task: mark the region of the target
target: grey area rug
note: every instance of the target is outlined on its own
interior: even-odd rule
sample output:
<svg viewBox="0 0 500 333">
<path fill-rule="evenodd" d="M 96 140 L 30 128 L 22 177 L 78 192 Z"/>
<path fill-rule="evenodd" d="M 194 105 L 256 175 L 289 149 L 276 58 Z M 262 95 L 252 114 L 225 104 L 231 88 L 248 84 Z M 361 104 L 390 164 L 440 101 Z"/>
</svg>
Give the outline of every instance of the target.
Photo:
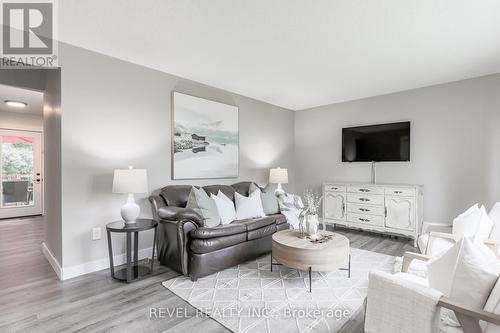
<svg viewBox="0 0 500 333">
<path fill-rule="evenodd" d="M 341 270 L 330 272 L 313 272 L 312 294 L 308 290 L 308 272 L 288 268 L 284 266 L 274 266 L 271 273 L 269 255 L 236 266 L 192 282 L 188 277 L 182 276 L 163 282 L 163 286 L 194 306 L 199 312 L 207 315 L 234 332 L 256 333 L 323 332 L 336 332 L 349 320 L 359 314 L 367 293 L 368 277 L 369 271 L 375 269 L 391 272 L 395 258 L 391 256 L 363 250 L 351 248 L 351 278 L 347 278 L 347 272 Z"/>
</svg>

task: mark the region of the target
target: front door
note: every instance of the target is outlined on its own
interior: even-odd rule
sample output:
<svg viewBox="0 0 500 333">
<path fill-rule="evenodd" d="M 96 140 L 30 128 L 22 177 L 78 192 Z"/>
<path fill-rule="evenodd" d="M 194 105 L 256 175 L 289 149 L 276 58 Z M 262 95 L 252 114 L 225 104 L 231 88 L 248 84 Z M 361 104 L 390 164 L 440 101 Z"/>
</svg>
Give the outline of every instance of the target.
<svg viewBox="0 0 500 333">
<path fill-rule="evenodd" d="M 41 139 L 41 133 L 37 132 L 8 130 L 0 129 L 0 218 L 8 218 L 35 215 L 41 215 L 43 208 L 42 200 Z"/>
</svg>

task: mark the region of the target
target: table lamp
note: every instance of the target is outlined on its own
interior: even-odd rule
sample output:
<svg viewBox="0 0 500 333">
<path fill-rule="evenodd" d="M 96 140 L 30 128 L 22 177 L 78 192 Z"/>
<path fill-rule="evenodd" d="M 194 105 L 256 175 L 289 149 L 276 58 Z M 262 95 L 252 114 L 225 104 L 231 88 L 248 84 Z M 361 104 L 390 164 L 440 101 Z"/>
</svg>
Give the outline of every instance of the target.
<svg viewBox="0 0 500 333">
<path fill-rule="evenodd" d="M 280 167 L 276 168 L 270 169 L 269 179 L 269 183 L 273 183 L 278 184 L 277 186 L 276 193 L 285 193 L 283 189 L 281 184 L 287 184 L 288 182 L 288 170 L 285 168 L 281 168 Z"/>
<path fill-rule="evenodd" d="M 135 203 L 134 194 L 144 193 L 148 193 L 147 172 L 145 169 L 133 169 L 131 165 L 128 169 L 118 169 L 114 170 L 113 185 L 113 193 L 128 194 L 128 200 L 121 208 L 121 215 L 126 225 L 134 224 L 140 213 L 140 207 Z"/>
</svg>

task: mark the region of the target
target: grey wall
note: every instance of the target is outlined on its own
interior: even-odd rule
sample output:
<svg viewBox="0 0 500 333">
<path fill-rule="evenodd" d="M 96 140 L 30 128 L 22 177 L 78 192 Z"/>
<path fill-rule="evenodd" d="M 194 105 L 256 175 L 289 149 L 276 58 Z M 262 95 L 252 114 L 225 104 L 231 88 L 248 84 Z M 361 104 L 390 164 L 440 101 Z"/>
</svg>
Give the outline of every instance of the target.
<svg viewBox="0 0 500 333">
<path fill-rule="evenodd" d="M 106 223 L 120 219 L 119 209 L 127 198 L 111 193 L 113 169 L 131 166 L 148 169 L 150 190 L 170 184 L 191 183 L 195 184 L 232 183 L 244 180 L 252 180 L 266 184 L 269 167 L 280 166 L 290 168 L 290 177 L 293 177 L 294 113 L 290 111 L 228 92 L 213 88 L 109 57 L 62 44 L 60 48 L 60 58 L 62 66 L 62 174 L 63 266 L 68 267 L 107 257 L 106 237 L 98 241 L 91 241 L 91 228 L 98 226 L 104 228 Z M 240 178 L 234 179 L 191 181 L 171 181 L 171 94 L 173 90 L 238 106 L 240 125 Z M 150 216 L 150 206 L 145 197 L 138 198 L 144 217 Z M 140 248 L 151 247 L 151 237 L 142 238 Z M 123 241 L 119 240 L 115 245 L 118 253 L 123 250 Z"/>
<path fill-rule="evenodd" d="M 61 72 L 58 70 L 47 70 L 44 97 L 43 124 L 44 130 L 44 199 L 45 243 L 60 265 L 62 265 L 62 245 L 61 194 L 62 189 L 61 182 Z"/>
<path fill-rule="evenodd" d="M 351 181 L 368 182 L 370 178 L 370 163 L 341 163 L 341 127 L 410 120 L 412 124 L 411 143 L 411 162 L 378 163 L 377 174 L 379 183 L 409 183 L 424 185 L 424 219 L 433 221 L 447 222 L 474 202 L 489 204 L 494 200 L 500 201 L 500 149 L 499 120 L 500 106 L 499 99 L 494 97 L 495 92 L 499 96 L 498 85 L 500 81 L 500 75 L 485 77 L 337 104 L 297 112 L 295 122 L 296 190 L 300 192 L 307 187 L 320 188 L 321 183 L 327 181 Z M 487 171 L 492 179 L 487 182 L 493 184 L 489 190 L 485 189 Z"/>
<path fill-rule="evenodd" d="M 486 161 L 485 165 L 486 169 L 485 176 L 486 202 L 490 207 L 494 203 L 500 201 L 500 74 L 492 78 L 488 91 L 494 101 L 494 107 L 488 110 L 486 125 L 486 141 L 485 145 L 486 149 Z"/>
</svg>

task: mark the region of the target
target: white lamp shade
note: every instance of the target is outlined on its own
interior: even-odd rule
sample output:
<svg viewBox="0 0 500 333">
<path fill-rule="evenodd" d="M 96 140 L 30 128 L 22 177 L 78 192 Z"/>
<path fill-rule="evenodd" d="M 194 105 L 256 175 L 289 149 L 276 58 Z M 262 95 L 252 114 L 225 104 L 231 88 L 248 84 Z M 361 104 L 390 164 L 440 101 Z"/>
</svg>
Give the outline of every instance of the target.
<svg viewBox="0 0 500 333">
<path fill-rule="evenodd" d="M 148 193 L 147 171 L 144 169 L 114 169 L 113 188 L 113 193 L 129 194 L 142 193 Z"/>
<path fill-rule="evenodd" d="M 288 183 L 288 171 L 287 169 L 279 168 L 273 168 L 275 169 L 270 169 L 269 182 L 270 183 L 280 184 L 284 184 Z"/>
</svg>

